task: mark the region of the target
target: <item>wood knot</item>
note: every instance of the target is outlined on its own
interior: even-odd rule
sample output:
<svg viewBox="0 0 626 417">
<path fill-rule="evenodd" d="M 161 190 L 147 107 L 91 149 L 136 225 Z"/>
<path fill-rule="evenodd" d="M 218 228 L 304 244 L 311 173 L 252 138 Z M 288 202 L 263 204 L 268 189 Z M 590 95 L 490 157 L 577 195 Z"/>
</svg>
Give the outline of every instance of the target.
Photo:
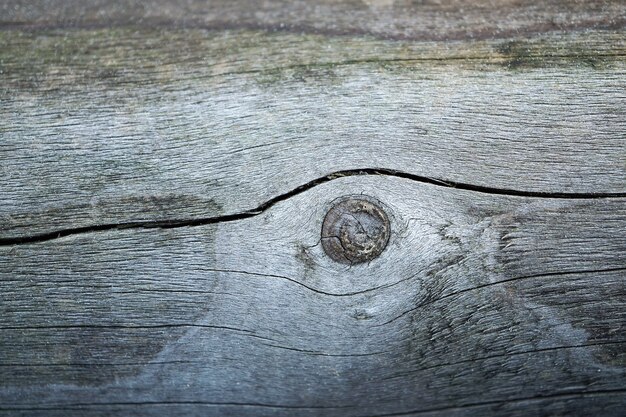
<svg viewBox="0 0 626 417">
<path fill-rule="evenodd" d="M 388 217 L 384 211 L 371 199 L 360 196 L 358 197 L 348 197 L 335 204 L 326 215 L 323 223 L 321 236 L 323 249 L 330 258 L 338 262 L 351 265 L 370 261 L 380 255 L 387 245 L 390 235 L 390 225 Z"/>
</svg>

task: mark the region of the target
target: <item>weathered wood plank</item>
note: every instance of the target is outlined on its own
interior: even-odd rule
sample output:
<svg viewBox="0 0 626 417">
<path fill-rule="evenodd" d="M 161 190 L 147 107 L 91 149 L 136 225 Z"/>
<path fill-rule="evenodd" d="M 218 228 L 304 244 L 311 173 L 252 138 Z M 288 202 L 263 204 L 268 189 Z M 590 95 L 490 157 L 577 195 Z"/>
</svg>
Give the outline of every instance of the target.
<svg viewBox="0 0 626 417">
<path fill-rule="evenodd" d="M 626 399 L 626 7 L 623 1 L 545 1 L 540 5 L 511 0 L 462 2 L 354 1 L 229 1 L 98 1 L 0 1 L 0 415 L 348 415 L 623 415 Z M 319 243 L 322 218 L 339 197 L 365 194 L 378 200 L 391 219 L 391 240 L 382 255 L 368 263 L 348 266 L 330 260 Z"/>
<path fill-rule="evenodd" d="M 626 397 L 626 199 L 556 199 L 501 196 L 455 189 L 384 175 L 342 177 L 299 193 L 250 218 L 202 226 L 167 229 L 133 229 L 86 233 L 39 243 L 0 247 L 1 315 L 0 408 L 99 414 L 116 410 L 120 412 L 255 415 L 364 415 L 433 413 L 438 415 L 495 413 L 517 415 L 532 410 L 596 412 L 619 416 Z M 367 264 L 348 266 L 331 261 L 319 246 L 321 223 L 327 210 L 338 197 L 362 194 L 379 199 L 392 221 L 392 238 L 383 255 Z"/>
<path fill-rule="evenodd" d="M 379 40 L 364 38 L 253 32 L 209 32 L 201 30 L 120 30 L 41 31 L 33 33 L 12 30 L 1 32 L 0 150 L 2 181 L 0 185 L 0 239 L 10 239 L 96 225 L 216 217 L 250 210 L 305 183 L 347 169 L 384 168 L 447 181 L 522 192 L 586 194 L 623 194 L 626 189 L 626 69 L 624 32 L 555 33 L 526 40 L 520 38 L 458 43 Z"/>
</svg>

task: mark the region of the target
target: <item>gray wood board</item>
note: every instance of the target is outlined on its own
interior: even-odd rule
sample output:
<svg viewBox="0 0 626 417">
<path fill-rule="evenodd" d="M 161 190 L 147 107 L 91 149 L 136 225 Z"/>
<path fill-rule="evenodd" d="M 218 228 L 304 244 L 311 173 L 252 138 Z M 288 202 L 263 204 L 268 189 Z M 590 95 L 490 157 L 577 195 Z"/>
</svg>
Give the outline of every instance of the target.
<svg viewBox="0 0 626 417">
<path fill-rule="evenodd" d="M 294 195 L 249 218 L 201 226 L 166 229 L 133 229 L 83 233 L 43 242 L 0 247 L 0 410 L 33 415 L 56 413 L 101 415 L 113 412 L 152 415 L 167 413 L 242 415 L 429 415 L 523 414 L 528 412 L 621 415 L 626 396 L 626 199 L 560 199 L 505 196 L 456 189 L 385 175 L 362 175 L 335 179 Z M 378 199 L 391 219 L 392 237 L 383 254 L 368 264 L 348 266 L 330 261 L 319 244 L 322 218 L 338 197 L 363 194 Z"/>
<path fill-rule="evenodd" d="M 626 71 L 624 31 L 558 32 L 522 38 L 450 42 L 396 41 L 360 37 L 261 32 L 118 28 L 114 29 L 0 31 L 0 176 L 0 238 L 3 242 L 70 229 L 127 223 L 202 219 L 246 212 L 307 183 L 340 171 L 379 168 L 471 186 L 497 189 L 506 192 L 581 195 L 623 195 L 626 191 Z"/>
<path fill-rule="evenodd" d="M 0 415 L 321 415 L 352 416 L 397 415 L 623 415 L 626 404 L 626 8 L 624 1 L 469 2 L 349 1 L 176 1 L 0 1 Z M 338 197 L 365 195 L 378 200 L 391 219 L 391 240 L 382 255 L 366 264 L 346 266 L 326 257 L 320 242 L 321 220 Z"/>
</svg>

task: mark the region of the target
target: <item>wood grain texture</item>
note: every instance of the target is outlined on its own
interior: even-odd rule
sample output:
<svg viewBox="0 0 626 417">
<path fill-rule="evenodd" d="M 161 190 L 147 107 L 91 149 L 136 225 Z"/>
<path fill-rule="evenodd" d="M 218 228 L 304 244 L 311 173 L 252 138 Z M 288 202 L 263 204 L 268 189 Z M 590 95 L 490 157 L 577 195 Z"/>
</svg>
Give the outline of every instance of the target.
<svg viewBox="0 0 626 417">
<path fill-rule="evenodd" d="M 4 409 L 49 409 L 97 413 L 108 405 L 157 415 L 168 410 L 226 414 L 351 415 L 422 412 L 427 410 L 514 413 L 549 402 L 552 409 L 579 407 L 582 412 L 615 410 L 625 400 L 626 240 L 626 202 L 622 199 L 568 201 L 485 195 L 386 176 L 363 176 L 336 179 L 289 198 L 254 218 L 203 226 L 172 229 L 110 231 L 73 236 L 47 242 L 0 248 L 2 331 L 0 403 Z M 319 245 L 321 224 L 326 211 L 338 197 L 365 194 L 382 202 L 392 221 L 392 239 L 382 256 L 364 265 L 347 266 L 329 260 Z"/>
<path fill-rule="evenodd" d="M 625 144 L 626 118 L 626 67 L 623 32 L 604 32 L 553 35 L 528 41 L 500 40 L 461 44 L 383 41 L 354 38 L 248 32 L 117 30 L 42 31 L 34 34 L 17 31 L 0 32 L 2 76 L 0 122 L 3 181 L 0 185 L 0 238 L 9 239 L 97 225 L 214 217 L 244 212 L 315 179 L 346 169 L 385 168 L 440 180 L 522 192 L 623 195 L 626 185 Z"/>
<path fill-rule="evenodd" d="M 396 39 L 446 40 L 520 36 L 558 30 L 603 29 L 622 29 L 626 21 L 626 14 L 623 2 L 616 0 L 548 0 L 541 3 L 515 0 L 475 0 L 471 2 L 460 0 L 441 1 L 435 0 L 338 0 L 305 1 L 273 0 L 251 3 L 246 0 L 193 0 L 182 2 L 167 0 L 156 0 L 141 3 L 131 0 L 106 1 L 102 0 L 19 0 L 0 2 L 0 24 L 8 28 L 77 27 L 155 26 L 166 27 L 198 27 L 219 29 L 240 28 L 279 31 L 324 33 L 335 35 L 357 34 Z"/>
<path fill-rule="evenodd" d="M 0 1 L 0 414 L 15 416 L 150 415 L 421 416 L 623 415 L 626 404 L 626 6 L 622 1 L 411 1 L 230 1 Z M 365 196 L 380 203 L 392 223 L 387 249 L 369 263 L 349 266 L 332 261 L 320 245 L 322 220 L 331 206 L 344 196 Z"/>
</svg>

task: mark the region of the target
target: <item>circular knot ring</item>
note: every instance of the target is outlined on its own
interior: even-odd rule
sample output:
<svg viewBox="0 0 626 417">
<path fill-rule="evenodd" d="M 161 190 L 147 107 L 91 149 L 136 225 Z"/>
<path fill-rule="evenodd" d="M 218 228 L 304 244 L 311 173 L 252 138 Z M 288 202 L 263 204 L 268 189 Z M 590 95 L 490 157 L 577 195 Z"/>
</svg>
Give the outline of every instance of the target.
<svg viewBox="0 0 626 417">
<path fill-rule="evenodd" d="M 325 252 L 331 259 L 344 264 L 356 264 L 370 261 L 381 254 L 389 241 L 390 233 L 390 225 L 388 217 L 381 207 L 369 199 L 360 196 L 346 198 L 340 201 L 331 208 L 325 217 L 322 228 L 322 245 Z"/>
</svg>

